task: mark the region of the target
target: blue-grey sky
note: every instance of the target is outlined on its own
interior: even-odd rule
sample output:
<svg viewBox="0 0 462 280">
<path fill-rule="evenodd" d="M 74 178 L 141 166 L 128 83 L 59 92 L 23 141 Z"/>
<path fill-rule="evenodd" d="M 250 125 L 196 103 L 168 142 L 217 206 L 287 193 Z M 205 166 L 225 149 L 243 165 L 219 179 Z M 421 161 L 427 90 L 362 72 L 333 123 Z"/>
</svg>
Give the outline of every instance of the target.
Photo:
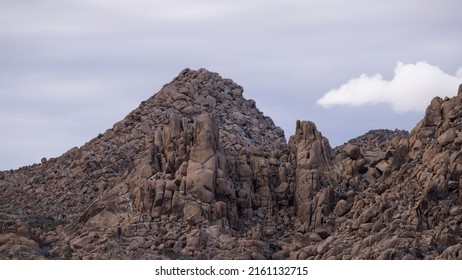
<svg viewBox="0 0 462 280">
<path fill-rule="evenodd" d="M 31 1 L 0 0 L 0 171 L 39 162 L 42 157 L 56 157 L 75 146 L 80 146 L 111 127 L 176 76 L 184 68 L 206 68 L 233 80 L 245 88 L 244 97 L 255 100 L 259 108 L 285 130 L 287 138 L 293 133 L 296 119 L 313 120 L 333 147 L 375 128 L 410 129 L 422 118 L 426 105 L 434 95 L 454 95 L 462 78 L 462 31 L 461 2 L 457 0 L 391 0 L 385 1 L 363 0 L 231 0 L 165 1 L 133 0 L 37 0 Z"/>
</svg>

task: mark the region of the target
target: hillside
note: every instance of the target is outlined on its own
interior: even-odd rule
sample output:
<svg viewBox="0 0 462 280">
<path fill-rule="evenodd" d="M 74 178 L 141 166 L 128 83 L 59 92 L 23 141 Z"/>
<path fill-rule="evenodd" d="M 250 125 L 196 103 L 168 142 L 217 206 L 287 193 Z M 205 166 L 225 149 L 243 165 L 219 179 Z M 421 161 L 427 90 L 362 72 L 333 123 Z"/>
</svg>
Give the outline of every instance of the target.
<svg viewBox="0 0 462 280">
<path fill-rule="evenodd" d="M 204 69 L 195 70 L 185 69 L 174 79 L 110 129 L 79 148 L 74 148 L 59 157 L 13 171 L 0 171 L 0 258 L 115 259 L 167 259 L 171 258 L 218 259 L 462 259 L 461 229 L 462 215 L 462 153 L 462 92 L 452 98 L 433 98 L 422 121 L 409 133 L 402 131 L 375 130 L 334 149 L 311 121 L 296 121 L 296 133 L 287 142 L 283 131 L 257 108 L 255 101 L 244 99 L 243 88 L 232 81 Z"/>
</svg>

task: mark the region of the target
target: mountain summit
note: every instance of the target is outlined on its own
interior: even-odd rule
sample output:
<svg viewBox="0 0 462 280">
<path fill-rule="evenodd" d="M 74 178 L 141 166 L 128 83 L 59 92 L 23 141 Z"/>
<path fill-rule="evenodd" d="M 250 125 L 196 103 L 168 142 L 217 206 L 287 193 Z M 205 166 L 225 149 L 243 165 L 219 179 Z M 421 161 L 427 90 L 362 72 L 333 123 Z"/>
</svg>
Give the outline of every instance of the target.
<svg viewBox="0 0 462 280">
<path fill-rule="evenodd" d="M 462 168 L 460 154 L 462 139 L 462 94 L 450 99 L 435 98 L 428 108 L 424 118 L 412 132 L 377 130 L 333 150 L 312 121 L 296 121 L 296 133 L 286 142 L 283 130 L 256 108 L 255 101 L 243 98 L 243 88 L 232 81 L 204 69 L 195 70 L 185 69 L 171 82 L 110 129 L 79 148 L 74 148 L 59 157 L 13 171 L 0 172 L 0 257 L 5 258 L 147 259 L 188 258 L 229 259 L 462 259 L 461 231 L 462 213 Z"/>
</svg>

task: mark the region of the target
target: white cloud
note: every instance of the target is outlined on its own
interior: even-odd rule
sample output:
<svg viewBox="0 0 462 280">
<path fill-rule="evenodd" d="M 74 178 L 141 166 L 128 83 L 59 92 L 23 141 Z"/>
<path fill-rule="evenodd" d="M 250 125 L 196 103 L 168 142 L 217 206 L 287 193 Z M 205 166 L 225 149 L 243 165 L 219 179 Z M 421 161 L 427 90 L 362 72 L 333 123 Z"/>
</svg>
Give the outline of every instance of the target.
<svg viewBox="0 0 462 280">
<path fill-rule="evenodd" d="M 457 77 L 462 79 L 462 67 L 458 68 L 458 69 L 456 73 L 456 77 Z"/>
<path fill-rule="evenodd" d="M 394 70 L 394 77 L 390 80 L 385 80 L 379 73 L 371 76 L 363 74 L 358 78 L 352 79 L 338 88 L 330 90 L 322 98 L 317 101 L 317 104 L 326 108 L 338 105 L 360 106 L 378 104 L 382 103 L 390 105 L 395 112 L 423 111 L 434 96 L 454 96 L 457 92 L 458 87 L 462 82 L 462 68 L 459 68 L 455 76 L 444 73 L 441 69 L 426 62 L 422 61 L 415 64 L 405 64 L 399 61 Z"/>
</svg>

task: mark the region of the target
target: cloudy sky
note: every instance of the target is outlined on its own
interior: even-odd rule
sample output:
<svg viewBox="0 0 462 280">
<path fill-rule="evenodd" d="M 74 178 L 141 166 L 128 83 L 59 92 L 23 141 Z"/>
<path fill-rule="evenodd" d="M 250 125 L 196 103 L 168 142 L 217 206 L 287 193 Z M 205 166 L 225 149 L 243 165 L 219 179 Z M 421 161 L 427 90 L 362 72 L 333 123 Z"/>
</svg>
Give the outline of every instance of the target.
<svg viewBox="0 0 462 280">
<path fill-rule="evenodd" d="M 82 145 L 123 118 L 186 67 L 194 69 L 204 67 L 236 82 L 245 88 L 244 97 L 257 101 L 257 106 L 285 130 L 287 138 L 293 133 L 296 119 L 313 120 L 321 132 L 330 139 L 331 145 L 335 146 L 375 128 L 410 129 L 422 118 L 426 106 L 434 95 L 453 96 L 462 80 L 462 3 L 458 0 L 389 0 L 385 1 L 363 0 L 196 0 L 151 1 L 147 0 L 0 0 L 0 171 L 38 162 L 43 157 L 56 157 L 73 147 Z"/>
</svg>

